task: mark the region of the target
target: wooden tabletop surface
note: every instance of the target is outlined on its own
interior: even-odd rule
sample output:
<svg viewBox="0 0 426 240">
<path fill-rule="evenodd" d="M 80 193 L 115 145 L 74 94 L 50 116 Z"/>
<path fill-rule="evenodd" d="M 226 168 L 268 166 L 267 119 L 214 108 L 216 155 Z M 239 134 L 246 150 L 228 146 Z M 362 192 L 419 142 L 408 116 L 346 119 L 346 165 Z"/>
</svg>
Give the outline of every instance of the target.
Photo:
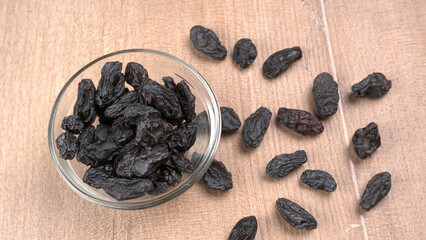
<svg viewBox="0 0 426 240">
<path fill-rule="evenodd" d="M 426 107 L 426 2 L 422 0 L 403 1 L 373 0 L 324 0 L 184 1 L 35 1 L 0 0 L 0 7 L 0 155 L 0 239 L 226 239 L 234 224 L 242 217 L 255 215 L 260 223 L 256 239 L 425 239 L 426 218 L 425 129 Z M 234 188 L 227 192 L 215 192 L 198 183 L 178 198 L 154 208 L 136 211 L 113 210 L 87 202 L 69 189 L 56 171 L 48 151 L 47 138 L 48 120 L 55 98 L 66 81 L 86 63 L 109 52 L 131 48 L 150 48 L 170 53 L 183 59 L 195 67 L 207 79 L 221 105 L 233 107 L 243 120 L 262 105 L 274 112 L 271 124 L 262 143 L 257 149 L 248 150 L 241 147 L 241 131 L 222 138 L 216 158 L 224 162 L 233 175 Z M 297 108 L 313 112 L 312 88 L 314 76 L 325 71 L 331 73 L 339 85 L 341 100 L 338 113 L 324 121 L 325 131 L 317 137 L 301 137 L 279 126 L 275 121 L 279 107 Z M 198 23 L 214 30 L 228 50 L 230 55 L 223 61 L 212 60 L 194 50 L 189 39 L 189 29 Z M 278 214 L 274 200 L 283 196 L 297 202 L 317 218 L 318 228 L 311 231 L 293 229 Z M 366 161 L 355 158 L 349 143 L 355 130 L 372 121 L 377 122 L 383 145 Z M 300 45 L 304 57 L 278 78 L 269 81 L 261 75 L 261 67 L 266 58 L 275 51 Z M 389 171 L 392 175 L 392 188 L 387 197 L 369 212 L 360 211 L 358 203 L 368 181 L 375 173 Z M 308 162 L 286 178 L 272 181 L 266 177 L 265 166 L 275 155 L 293 152 L 300 149 L 307 150 Z M 353 99 L 350 87 L 372 72 L 383 72 L 392 82 L 392 90 L 381 99 Z M 339 184 L 337 190 L 331 194 L 313 190 L 301 184 L 300 175 L 306 169 L 323 169 L 331 173 Z M 231 60 L 232 49 L 237 39 L 250 37 L 257 46 L 258 56 L 252 67 L 241 71 Z"/>
</svg>

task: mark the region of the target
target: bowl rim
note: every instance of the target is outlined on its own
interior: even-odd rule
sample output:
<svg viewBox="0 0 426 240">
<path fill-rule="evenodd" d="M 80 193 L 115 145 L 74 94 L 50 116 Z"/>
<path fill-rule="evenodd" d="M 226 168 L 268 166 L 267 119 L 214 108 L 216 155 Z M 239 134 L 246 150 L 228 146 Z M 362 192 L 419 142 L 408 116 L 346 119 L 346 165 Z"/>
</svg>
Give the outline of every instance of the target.
<svg viewBox="0 0 426 240">
<path fill-rule="evenodd" d="M 106 54 L 88 63 L 75 73 L 65 84 L 59 93 L 56 99 L 50 116 L 48 128 L 48 142 L 50 154 L 57 170 L 59 174 L 71 189 L 81 197 L 89 201 L 98 205 L 115 209 L 119 209 L 132 210 L 148 208 L 156 206 L 171 200 L 184 193 L 199 180 L 207 170 L 214 158 L 219 145 L 221 133 L 221 118 L 219 104 L 210 86 L 200 73 L 193 67 L 181 59 L 165 52 L 149 49 L 136 48 L 121 50 Z M 59 104 L 65 92 L 71 83 L 84 71 L 96 63 L 107 58 L 118 55 L 128 53 L 140 53 L 140 52 L 158 55 L 169 58 L 179 63 L 190 71 L 202 84 L 207 92 L 212 104 L 210 123 L 210 136 L 207 150 L 199 164 L 198 171 L 194 171 L 185 181 L 169 192 L 141 202 L 111 201 L 110 199 L 99 196 L 95 196 L 88 194 L 77 186 L 74 182 L 75 175 L 69 175 L 67 170 L 64 169 L 55 150 L 54 129 L 54 123 Z"/>
</svg>

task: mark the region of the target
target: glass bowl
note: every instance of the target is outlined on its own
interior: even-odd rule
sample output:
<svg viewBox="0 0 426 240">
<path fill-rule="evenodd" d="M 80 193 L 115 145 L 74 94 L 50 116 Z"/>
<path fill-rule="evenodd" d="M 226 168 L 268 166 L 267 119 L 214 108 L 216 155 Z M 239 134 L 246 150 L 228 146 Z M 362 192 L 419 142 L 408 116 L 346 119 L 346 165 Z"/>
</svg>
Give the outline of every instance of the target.
<svg viewBox="0 0 426 240">
<path fill-rule="evenodd" d="M 200 73 L 184 61 L 169 54 L 153 50 L 143 49 L 131 49 L 114 52 L 101 57 L 89 63 L 74 74 L 61 90 L 54 104 L 49 122 L 48 133 L 48 139 L 49 149 L 55 166 L 61 176 L 72 190 L 88 201 L 107 207 L 119 209 L 140 209 L 152 207 L 173 199 L 186 191 L 200 179 L 208 168 L 216 153 L 220 141 L 221 125 L 221 120 L 218 102 L 212 90 Z M 207 112 L 207 118 L 201 118 L 206 121 L 199 124 L 196 141 L 192 148 L 186 153 L 186 157 L 195 163 L 193 174 L 183 174 L 180 184 L 175 187 L 171 187 L 168 192 L 155 196 L 147 195 L 132 200 L 118 201 L 108 195 L 101 189 L 95 189 L 84 183 L 82 179 L 88 166 L 74 160 L 65 160 L 59 157 L 59 153 L 55 143 L 56 138 L 63 132 L 60 126 L 64 117 L 72 114 L 77 95 L 78 84 L 81 79 L 87 78 L 92 79 L 96 87 L 100 77 L 101 69 L 105 63 L 112 61 L 121 61 L 123 65 L 123 72 L 127 62 L 137 62 L 143 65 L 148 72 L 150 78 L 161 83 L 161 78 L 165 76 L 172 76 L 178 82 L 185 79 L 196 99 L 196 113 Z M 97 125 L 97 119 L 93 125 Z"/>
</svg>

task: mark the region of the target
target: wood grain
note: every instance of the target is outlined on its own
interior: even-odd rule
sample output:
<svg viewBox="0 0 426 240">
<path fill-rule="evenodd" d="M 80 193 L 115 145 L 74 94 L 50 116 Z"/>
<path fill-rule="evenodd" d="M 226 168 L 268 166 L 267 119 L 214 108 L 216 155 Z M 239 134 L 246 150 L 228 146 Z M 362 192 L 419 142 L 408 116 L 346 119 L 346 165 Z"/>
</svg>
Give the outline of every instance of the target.
<svg viewBox="0 0 426 240">
<path fill-rule="evenodd" d="M 226 239 L 234 224 L 242 217 L 256 215 L 259 222 L 258 239 L 422 239 L 425 222 L 425 133 L 426 24 L 426 4 L 423 0 L 403 1 L 308 0 L 296 1 L 188 1 L 82 1 L 25 1 L 3 0 L 0 4 L 0 130 L 3 137 L 0 141 L 0 237 L 6 239 Z M 180 197 L 155 208 L 138 211 L 122 211 L 109 209 L 86 202 L 67 187 L 54 168 L 47 148 L 47 128 L 49 115 L 55 99 L 64 84 L 74 72 L 90 61 L 109 52 L 130 48 L 148 48 L 160 50 L 180 57 L 195 67 L 209 82 L 222 106 L 232 106 L 243 120 L 262 105 L 273 111 L 273 121 L 260 147 L 250 151 L 241 146 L 241 132 L 222 138 L 216 158 L 224 162 L 233 174 L 234 189 L 224 193 L 215 192 L 197 184 Z M 279 107 L 291 107 L 314 111 L 311 89 L 314 76 L 324 71 L 332 73 L 338 82 L 342 99 L 338 113 L 324 121 L 326 131 L 318 137 L 302 137 L 292 133 L 277 124 L 275 118 Z M 194 50 L 188 37 L 190 27 L 201 24 L 214 29 L 230 53 L 237 39 L 248 37 L 257 45 L 258 56 L 252 67 L 241 71 L 229 56 L 223 61 L 211 60 Z M 298 202 L 318 219 L 318 229 L 312 231 L 294 230 L 278 216 L 274 201 L 281 196 Z M 371 121 L 378 123 L 383 145 L 370 159 L 361 162 L 352 155 L 349 142 L 354 131 Z M 359 211 L 359 197 L 370 177 L 381 171 L 391 171 L 393 181 L 390 193 L 377 207 L 368 212 Z M 304 57 L 277 79 L 267 80 L 261 74 L 260 69 L 265 59 L 275 51 L 297 45 L 303 49 Z M 349 87 L 373 71 L 380 71 L 393 81 L 393 88 L 382 99 L 352 99 Z M 273 180 L 266 178 L 265 167 L 268 161 L 276 155 L 305 148 L 309 161 L 285 179 Z M 303 169 L 323 169 L 330 172 L 338 183 L 338 190 L 331 194 L 314 191 L 301 184 L 299 178 Z"/>
</svg>

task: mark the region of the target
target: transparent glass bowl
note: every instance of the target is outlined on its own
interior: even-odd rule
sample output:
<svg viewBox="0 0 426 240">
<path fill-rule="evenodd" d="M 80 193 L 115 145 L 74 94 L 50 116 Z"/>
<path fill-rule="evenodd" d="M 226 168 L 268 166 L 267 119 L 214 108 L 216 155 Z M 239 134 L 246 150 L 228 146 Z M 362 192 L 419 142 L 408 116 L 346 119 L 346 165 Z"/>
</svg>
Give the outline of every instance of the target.
<svg viewBox="0 0 426 240">
<path fill-rule="evenodd" d="M 60 92 L 54 104 L 49 122 L 48 133 L 48 142 L 51 155 L 55 166 L 61 176 L 72 190 L 88 201 L 107 207 L 119 209 L 140 209 L 152 207 L 173 199 L 186 191 L 200 179 L 208 168 L 216 153 L 220 141 L 221 125 L 221 120 L 219 106 L 214 93 L 202 76 L 192 67 L 182 60 L 169 54 L 153 50 L 143 49 L 131 49 L 114 52 L 101 57 L 91 62 L 75 73 L 67 82 Z M 86 184 L 82 180 L 84 173 L 88 167 L 75 160 L 65 160 L 59 157 L 59 153 L 55 143 L 56 138 L 63 132 L 60 126 L 64 117 L 72 114 L 77 95 L 78 84 L 82 78 L 92 79 L 96 87 L 100 77 L 101 69 L 105 63 L 112 61 L 121 61 L 123 65 L 123 71 L 128 62 L 139 62 L 146 68 L 151 79 L 161 82 L 161 78 L 165 76 L 172 76 L 178 82 L 185 79 L 196 98 L 196 114 L 205 111 L 207 115 L 206 122 L 200 124 L 196 141 L 192 148 L 186 153 L 186 157 L 194 162 L 196 166 L 192 174 L 183 174 L 180 184 L 175 187 L 171 187 L 169 191 L 158 196 L 146 195 L 140 198 L 123 201 L 118 201 L 108 195 L 101 189 L 95 189 Z M 98 123 L 96 119 L 94 126 Z"/>
</svg>

